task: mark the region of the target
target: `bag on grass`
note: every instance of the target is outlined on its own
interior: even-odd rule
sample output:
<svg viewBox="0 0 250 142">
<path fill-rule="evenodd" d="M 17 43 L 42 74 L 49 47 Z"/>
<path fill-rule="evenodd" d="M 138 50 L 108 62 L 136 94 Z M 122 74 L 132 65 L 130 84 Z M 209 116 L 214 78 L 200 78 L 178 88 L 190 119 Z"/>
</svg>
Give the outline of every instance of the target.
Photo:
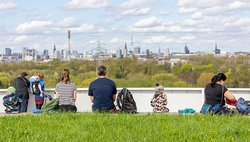
<svg viewBox="0 0 250 142">
<path fill-rule="evenodd" d="M 57 97 L 56 99 L 52 99 L 49 103 L 44 104 L 41 109 L 43 112 L 47 112 L 55 110 L 59 109 L 58 108 L 59 99 Z"/>
<path fill-rule="evenodd" d="M 124 88 L 118 93 L 117 98 L 117 105 L 119 109 L 119 111 L 124 112 L 135 113 L 137 112 L 137 108 L 136 103 L 133 97 L 131 92 L 128 89 Z"/>
<path fill-rule="evenodd" d="M 240 97 L 237 102 L 236 107 L 238 111 L 242 114 L 244 114 L 248 115 L 250 112 L 250 105 L 241 97 Z"/>
</svg>

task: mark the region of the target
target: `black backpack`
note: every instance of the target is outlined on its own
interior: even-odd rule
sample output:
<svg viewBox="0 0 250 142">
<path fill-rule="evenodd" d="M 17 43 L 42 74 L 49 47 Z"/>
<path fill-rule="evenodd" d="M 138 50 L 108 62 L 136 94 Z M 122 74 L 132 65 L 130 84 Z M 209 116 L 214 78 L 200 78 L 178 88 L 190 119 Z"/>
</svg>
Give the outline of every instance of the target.
<svg viewBox="0 0 250 142">
<path fill-rule="evenodd" d="M 119 109 L 119 111 L 123 112 L 136 113 L 137 113 L 137 111 L 136 102 L 135 102 L 133 97 L 131 93 L 128 89 L 124 88 L 118 93 L 117 98 L 117 105 Z"/>
<path fill-rule="evenodd" d="M 38 86 L 39 85 L 39 81 L 35 81 L 31 83 L 31 90 L 33 94 L 40 94 L 40 90 Z"/>
</svg>

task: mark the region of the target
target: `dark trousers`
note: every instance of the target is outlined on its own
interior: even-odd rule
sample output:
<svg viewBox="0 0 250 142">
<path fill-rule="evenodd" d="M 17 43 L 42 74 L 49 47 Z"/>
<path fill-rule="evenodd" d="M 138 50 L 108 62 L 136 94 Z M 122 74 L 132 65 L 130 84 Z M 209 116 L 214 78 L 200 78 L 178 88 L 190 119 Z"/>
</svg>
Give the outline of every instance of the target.
<svg viewBox="0 0 250 142">
<path fill-rule="evenodd" d="M 36 108 L 38 109 L 42 109 L 41 108 L 43 104 L 36 104 Z"/>
<path fill-rule="evenodd" d="M 77 112 L 77 110 L 76 106 L 72 105 L 59 105 L 59 110 L 63 112 Z"/>
<path fill-rule="evenodd" d="M 22 101 L 20 107 L 20 112 L 27 112 L 28 104 L 29 97 L 29 93 L 27 92 L 23 93 L 20 94 L 20 95 L 22 99 Z"/>
</svg>

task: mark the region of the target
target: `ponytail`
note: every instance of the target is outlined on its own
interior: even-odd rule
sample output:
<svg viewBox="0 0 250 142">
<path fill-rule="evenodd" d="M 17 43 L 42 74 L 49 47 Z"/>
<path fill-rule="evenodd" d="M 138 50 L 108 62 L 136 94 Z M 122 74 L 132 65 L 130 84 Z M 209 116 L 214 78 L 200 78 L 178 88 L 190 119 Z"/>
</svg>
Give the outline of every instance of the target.
<svg viewBox="0 0 250 142">
<path fill-rule="evenodd" d="M 223 73 L 218 73 L 217 75 L 213 76 L 213 78 L 211 80 L 211 86 L 213 86 L 217 83 L 216 82 L 223 80 L 224 82 L 227 78 L 225 74 Z"/>
<path fill-rule="evenodd" d="M 70 72 L 69 69 L 64 69 L 62 76 L 61 81 L 67 84 L 69 81 L 70 83 L 70 77 L 69 76 Z"/>
</svg>

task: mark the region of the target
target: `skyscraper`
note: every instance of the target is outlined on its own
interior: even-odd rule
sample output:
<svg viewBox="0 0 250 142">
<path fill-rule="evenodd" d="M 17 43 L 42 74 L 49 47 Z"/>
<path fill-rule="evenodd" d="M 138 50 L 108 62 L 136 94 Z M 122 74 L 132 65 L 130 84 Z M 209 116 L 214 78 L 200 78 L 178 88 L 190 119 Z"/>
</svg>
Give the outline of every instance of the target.
<svg viewBox="0 0 250 142">
<path fill-rule="evenodd" d="M 5 56 L 11 56 L 11 49 L 9 48 L 5 48 Z"/>
<path fill-rule="evenodd" d="M 221 50 L 217 48 L 217 44 L 215 44 L 215 52 L 214 50 L 215 54 L 221 54 Z"/>
<path fill-rule="evenodd" d="M 190 52 L 190 50 L 189 50 L 187 45 L 185 43 L 184 52 L 185 50 L 185 54 L 189 54 Z"/>
</svg>

